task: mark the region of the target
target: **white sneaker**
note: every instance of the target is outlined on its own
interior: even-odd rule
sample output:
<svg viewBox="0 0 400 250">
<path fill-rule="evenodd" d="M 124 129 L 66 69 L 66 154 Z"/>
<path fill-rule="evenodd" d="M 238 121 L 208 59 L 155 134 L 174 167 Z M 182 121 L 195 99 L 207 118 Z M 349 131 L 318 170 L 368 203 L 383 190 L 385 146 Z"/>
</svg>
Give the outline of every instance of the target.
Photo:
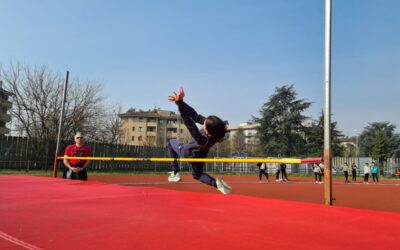
<svg viewBox="0 0 400 250">
<path fill-rule="evenodd" d="M 217 177 L 216 182 L 217 188 L 221 193 L 227 195 L 225 194 L 230 194 L 232 192 L 232 188 L 221 178 Z"/>
<path fill-rule="evenodd" d="M 182 180 L 180 174 L 178 173 L 174 174 L 174 172 L 169 172 L 170 174 L 169 178 L 168 176 L 168 181 L 174 183 L 176 183 Z"/>
</svg>

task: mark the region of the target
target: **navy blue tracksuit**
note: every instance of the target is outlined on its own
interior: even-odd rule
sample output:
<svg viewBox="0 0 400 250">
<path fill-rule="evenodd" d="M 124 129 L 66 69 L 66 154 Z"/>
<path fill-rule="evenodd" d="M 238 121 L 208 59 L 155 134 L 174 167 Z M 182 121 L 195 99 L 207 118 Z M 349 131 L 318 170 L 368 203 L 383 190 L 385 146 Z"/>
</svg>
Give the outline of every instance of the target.
<svg viewBox="0 0 400 250">
<path fill-rule="evenodd" d="M 208 137 L 203 129 L 199 130 L 195 123 L 198 123 L 204 125 L 205 117 L 199 114 L 191 107 L 183 101 L 176 102 L 182 119 L 185 125 L 189 131 L 192 137 L 191 141 L 187 144 L 185 144 L 176 139 L 169 140 L 168 147 L 171 157 L 176 158 L 206 158 L 208 154 L 209 150 L 216 142 L 213 138 Z M 203 172 L 204 162 L 190 162 L 192 169 L 192 176 L 196 179 L 208 185 L 216 187 L 216 180 L 209 175 Z M 174 161 L 172 164 L 174 172 L 179 172 L 179 166 L 177 161 Z"/>
</svg>

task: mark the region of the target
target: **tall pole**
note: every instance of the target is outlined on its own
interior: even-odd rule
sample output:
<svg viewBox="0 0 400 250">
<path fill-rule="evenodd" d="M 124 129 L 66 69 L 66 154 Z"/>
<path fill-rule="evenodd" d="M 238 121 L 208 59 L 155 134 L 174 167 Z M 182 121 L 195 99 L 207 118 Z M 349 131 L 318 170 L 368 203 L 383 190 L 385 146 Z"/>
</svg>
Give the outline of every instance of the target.
<svg viewBox="0 0 400 250">
<path fill-rule="evenodd" d="M 67 90 L 69 75 L 69 71 L 66 71 L 65 81 L 64 84 L 63 97 L 62 102 L 61 113 L 59 123 L 58 131 L 56 148 L 55 155 L 54 163 L 53 168 L 53 177 L 55 178 L 57 177 L 58 167 L 58 161 L 57 156 L 58 158 L 60 144 L 62 128 L 64 116 L 65 106 Z"/>
<path fill-rule="evenodd" d="M 332 13 L 331 8 L 332 0 L 326 0 L 325 3 L 325 82 L 324 80 L 325 88 L 325 98 L 324 121 L 324 185 L 324 191 L 325 205 L 331 206 L 333 201 L 332 192 L 332 165 L 331 134 L 330 123 L 331 125 L 331 15 Z"/>
</svg>

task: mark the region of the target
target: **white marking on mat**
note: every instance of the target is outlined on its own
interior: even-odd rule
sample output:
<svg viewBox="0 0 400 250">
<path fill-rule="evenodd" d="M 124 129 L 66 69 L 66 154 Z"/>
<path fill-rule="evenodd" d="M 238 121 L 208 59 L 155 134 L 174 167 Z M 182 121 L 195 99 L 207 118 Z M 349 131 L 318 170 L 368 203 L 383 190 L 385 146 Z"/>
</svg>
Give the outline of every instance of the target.
<svg viewBox="0 0 400 250">
<path fill-rule="evenodd" d="M 0 232 L 0 238 L 3 238 L 5 240 L 15 244 L 22 247 L 26 249 L 33 250 L 41 250 L 43 249 L 38 247 L 23 241 L 9 235 L 3 232 Z"/>
</svg>

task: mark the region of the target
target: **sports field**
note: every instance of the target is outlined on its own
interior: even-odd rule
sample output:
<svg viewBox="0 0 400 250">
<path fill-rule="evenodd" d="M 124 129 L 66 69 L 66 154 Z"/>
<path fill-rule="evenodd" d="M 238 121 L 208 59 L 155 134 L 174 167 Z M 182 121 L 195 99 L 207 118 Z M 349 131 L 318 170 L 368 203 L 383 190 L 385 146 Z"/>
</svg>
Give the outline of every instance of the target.
<svg viewBox="0 0 400 250">
<path fill-rule="evenodd" d="M 88 182 L 65 180 L 59 178 L 24 176 L 26 175 L 0 175 L 0 249 L 277 249 L 396 249 L 398 241 L 396 236 L 400 229 L 399 184 L 397 180 L 385 181 L 378 185 L 370 184 L 343 184 L 340 179 L 335 179 L 333 188 L 336 199 L 335 206 L 323 206 L 323 185 L 314 183 L 312 178 L 292 178 L 288 183 L 259 183 L 256 176 L 224 176 L 234 189 L 234 195 L 223 195 L 209 187 L 196 182 L 189 176 L 183 176 L 183 182 L 176 184 L 167 184 L 165 176 L 135 175 L 90 175 Z"/>
</svg>

